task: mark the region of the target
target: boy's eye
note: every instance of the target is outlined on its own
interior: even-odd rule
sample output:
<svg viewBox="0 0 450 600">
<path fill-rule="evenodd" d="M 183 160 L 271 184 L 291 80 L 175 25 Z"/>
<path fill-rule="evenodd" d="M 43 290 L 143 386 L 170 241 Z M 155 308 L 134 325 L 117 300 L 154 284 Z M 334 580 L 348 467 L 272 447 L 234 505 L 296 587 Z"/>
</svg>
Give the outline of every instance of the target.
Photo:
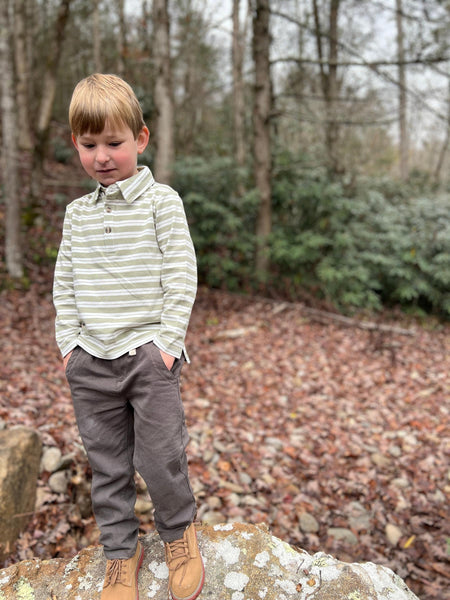
<svg viewBox="0 0 450 600">
<path fill-rule="evenodd" d="M 85 148 L 89 149 L 94 147 L 94 144 L 84 143 L 81 145 Z"/>
<path fill-rule="evenodd" d="M 117 147 L 121 145 L 121 142 L 112 142 L 111 141 L 110 146 L 115 147 Z"/>
</svg>

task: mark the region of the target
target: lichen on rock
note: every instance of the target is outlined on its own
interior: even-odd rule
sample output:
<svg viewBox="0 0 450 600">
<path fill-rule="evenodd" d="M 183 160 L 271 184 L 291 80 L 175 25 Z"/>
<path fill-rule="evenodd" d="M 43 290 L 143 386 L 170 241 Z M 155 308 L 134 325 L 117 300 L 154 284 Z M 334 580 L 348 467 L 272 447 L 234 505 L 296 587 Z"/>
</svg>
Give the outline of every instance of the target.
<svg viewBox="0 0 450 600">
<path fill-rule="evenodd" d="M 321 553 L 311 555 L 304 551 L 296 549 L 270 534 L 267 527 L 236 523 L 198 527 L 198 541 L 205 564 L 206 576 L 204 588 L 199 598 L 219 598 L 223 600 L 418 600 L 401 579 L 387 568 L 371 563 L 343 563 L 328 555 Z M 47 561 L 25 561 L 0 571 L 0 600 L 99 600 L 106 564 L 101 547 L 89 547 L 71 559 L 55 559 Z M 146 554 L 139 575 L 139 588 L 141 597 L 156 600 L 167 600 L 168 571 L 164 558 L 164 548 L 158 535 L 154 533 L 141 538 Z"/>
</svg>

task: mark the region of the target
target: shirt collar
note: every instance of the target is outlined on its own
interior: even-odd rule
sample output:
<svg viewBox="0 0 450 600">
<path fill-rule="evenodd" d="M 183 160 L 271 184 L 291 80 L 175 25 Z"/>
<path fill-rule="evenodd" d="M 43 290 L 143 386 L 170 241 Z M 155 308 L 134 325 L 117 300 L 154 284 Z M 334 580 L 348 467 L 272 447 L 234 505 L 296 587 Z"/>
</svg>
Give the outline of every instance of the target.
<svg viewBox="0 0 450 600">
<path fill-rule="evenodd" d="M 109 200 L 118 199 L 125 200 L 126 204 L 131 204 L 148 188 L 154 184 L 154 178 L 149 168 L 145 166 L 140 166 L 138 169 L 138 173 L 125 180 L 117 182 L 107 187 L 105 187 L 99 183 L 93 195 L 93 202 L 97 203 L 102 196 Z"/>
</svg>

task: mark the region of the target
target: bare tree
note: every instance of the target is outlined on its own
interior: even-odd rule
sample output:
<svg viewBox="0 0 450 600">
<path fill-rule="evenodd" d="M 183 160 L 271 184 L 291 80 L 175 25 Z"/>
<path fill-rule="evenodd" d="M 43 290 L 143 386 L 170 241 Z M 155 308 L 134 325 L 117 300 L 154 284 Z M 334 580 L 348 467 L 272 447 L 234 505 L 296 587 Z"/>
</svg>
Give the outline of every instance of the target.
<svg viewBox="0 0 450 600">
<path fill-rule="evenodd" d="M 35 133 L 36 143 L 34 155 L 33 194 L 35 198 L 40 196 L 41 190 L 44 157 L 46 156 L 51 119 L 57 84 L 57 73 L 63 45 L 65 31 L 70 11 L 71 0 L 61 0 L 58 10 L 55 26 L 55 33 L 48 53 L 47 60 L 43 77 L 42 91 Z"/>
<path fill-rule="evenodd" d="M 124 4 L 124 0 L 116 0 L 116 8 L 118 17 L 119 25 L 119 29 L 117 39 L 117 72 L 120 76 L 124 76 L 125 72 L 125 58 L 127 51 L 126 32 L 125 17 Z"/>
<path fill-rule="evenodd" d="M 256 228 L 257 245 L 256 250 L 256 268 L 258 274 L 263 280 L 267 274 L 269 263 L 269 237 L 272 226 L 271 182 L 272 168 L 270 130 L 270 119 L 272 104 L 271 75 L 270 68 L 270 35 L 269 31 L 270 11 L 270 0 L 256 0 L 253 21 L 253 57 L 255 73 L 253 117 L 254 137 L 254 145 L 253 150 L 255 183 L 259 194 L 259 207 Z"/>
<path fill-rule="evenodd" d="M 403 19 L 403 11 L 402 0 L 396 0 L 396 15 L 397 37 L 398 80 L 398 97 L 399 139 L 400 161 L 400 175 L 403 180 L 408 179 L 409 165 L 408 157 L 409 153 L 409 146 L 407 124 L 407 98 L 406 75 L 404 44 Z"/>
<path fill-rule="evenodd" d="M 16 91 L 18 119 L 21 125 L 21 134 L 18 141 L 20 150 L 30 152 L 33 146 L 30 121 L 29 95 L 30 65 L 27 54 L 27 42 L 26 38 L 27 32 L 26 24 L 29 17 L 27 13 L 28 4 L 27 0 L 14 0 L 14 53 L 16 76 Z"/>
<path fill-rule="evenodd" d="M 2 78 L 2 101 L 1 105 L 3 185 L 6 208 L 5 237 L 5 255 L 7 271 L 12 278 L 22 278 L 23 272 L 20 237 L 20 210 L 18 188 L 17 148 L 17 123 L 15 109 L 14 60 L 12 53 L 12 41 L 10 33 L 12 29 L 12 5 L 11 0 L 3 0 L 0 7 L 0 54 Z"/>
<path fill-rule="evenodd" d="M 93 51 L 94 69 L 97 73 L 102 71 L 101 48 L 100 20 L 100 15 L 99 8 L 100 0 L 93 0 L 92 17 L 92 24 L 93 46 Z"/>
<path fill-rule="evenodd" d="M 241 28 L 240 21 L 240 0 L 233 0 L 233 10 L 232 14 L 233 26 L 232 49 L 233 98 L 233 123 L 234 145 L 235 158 L 237 166 L 241 168 L 245 166 L 246 151 L 245 136 L 245 106 L 244 91 L 243 68 L 243 63 L 245 47 L 246 27 Z M 239 192 L 244 192 L 241 185 Z"/>
<path fill-rule="evenodd" d="M 439 182 L 444 162 L 450 143 L 450 75 L 449 73 L 448 82 L 448 90 L 447 113 L 447 121 L 444 139 L 442 143 L 434 173 L 434 178 L 436 182 Z"/>
<path fill-rule="evenodd" d="M 338 64 L 338 49 L 339 45 L 338 30 L 338 17 L 340 4 L 340 0 L 330 0 L 328 30 L 325 34 L 322 30 L 317 0 L 313 0 L 313 6 L 315 25 L 315 33 L 317 50 L 320 67 L 320 78 L 321 86 L 326 108 L 325 136 L 328 167 L 332 175 L 340 171 L 338 142 L 339 134 L 339 128 L 337 110 L 337 103 L 339 87 L 337 74 Z M 328 40 L 328 57 L 325 57 L 324 40 Z"/>
<path fill-rule="evenodd" d="M 153 40 L 153 56 L 155 72 L 154 94 L 155 110 L 156 114 L 155 123 L 156 138 L 155 142 L 156 150 L 154 168 L 154 175 L 157 180 L 164 183 L 170 183 L 174 156 L 174 115 L 170 47 L 170 22 L 168 8 L 168 0 L 153 0 L 153 23 L 154 27 Z"/>
</svg>

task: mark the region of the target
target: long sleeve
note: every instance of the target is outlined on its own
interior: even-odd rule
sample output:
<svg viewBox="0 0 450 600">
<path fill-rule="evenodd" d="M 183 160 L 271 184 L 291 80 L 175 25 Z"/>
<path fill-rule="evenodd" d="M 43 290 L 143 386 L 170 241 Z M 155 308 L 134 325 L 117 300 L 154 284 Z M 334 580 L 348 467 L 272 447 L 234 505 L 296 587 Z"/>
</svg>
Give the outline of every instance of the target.
<svg viewBox="0 0 450 600">
<path fill-rule="evenodd" d="M 77 344 L 77 339 L 80 332 L 80 324 L 75 299 L 73 280 L 71 249 L 71 232 L 70 211 L 67 209 L 64 222 L 62 239 L 59 250 L 56 263 L 55 270 L 53 290 L 53 299 L 56 312 L 55 331 L 57 343 L 62 354 L 64 356 L 74 348 Z"/>
<path fill-rule="evenodd" d="M 195 253 L 182 202 L 177 193 L 170 189 L 171 193 L 163 194 L 163 201 L 156 204 L 155 225 L 157 242 L 162 255 L 161 283 L 164 297 L 160 329 L 153 342 L 162 350 L 174 356 L 179 357 L 183 350 L 185 337 L 193 304 L 195 299 L 197 286 L 197 270 Z"/>
</svg>

